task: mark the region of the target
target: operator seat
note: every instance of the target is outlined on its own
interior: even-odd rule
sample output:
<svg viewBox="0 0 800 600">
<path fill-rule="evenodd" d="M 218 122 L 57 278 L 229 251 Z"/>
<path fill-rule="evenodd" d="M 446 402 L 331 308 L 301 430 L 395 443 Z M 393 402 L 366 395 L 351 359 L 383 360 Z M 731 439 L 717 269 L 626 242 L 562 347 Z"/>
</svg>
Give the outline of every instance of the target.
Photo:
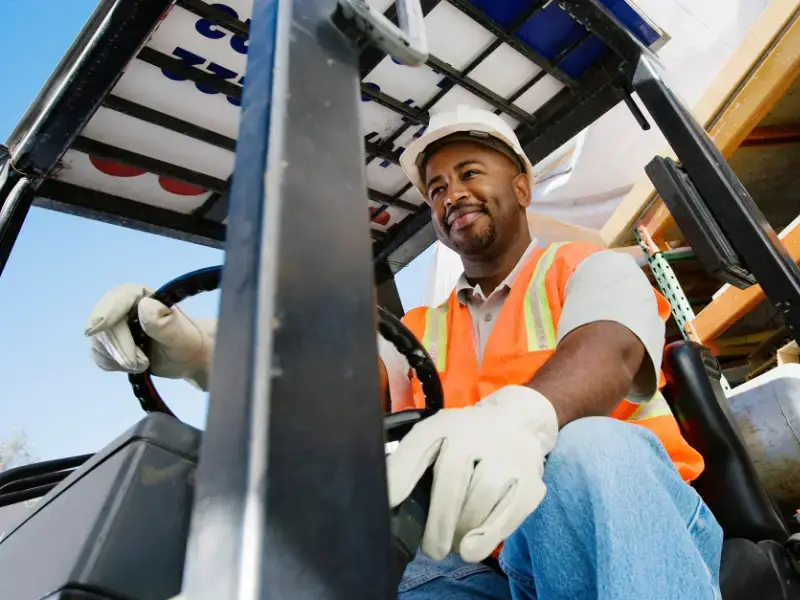
<svg viewBox="0 0 800 600">
<path fill-rule="evenodd" d="M 791 534 L 787 524 L 759 478 L 743 440 L 729 412 L 720 381 L 721 369 L 716 359 L 707 348 L 693 342 L 682 341 L 668 345 L 665 352 L 663 367 L 667 382 L 663 392 L 686 440 L 704 457 L 705 470 L 692 484 L 712 511 L 723 530 L 724 536 L 720 582 L 723 600 L 758 598 L 765 600 L 786 600 L 800 598 L 800 572 L 793 557 L 784 547 Z"/>
</svg>

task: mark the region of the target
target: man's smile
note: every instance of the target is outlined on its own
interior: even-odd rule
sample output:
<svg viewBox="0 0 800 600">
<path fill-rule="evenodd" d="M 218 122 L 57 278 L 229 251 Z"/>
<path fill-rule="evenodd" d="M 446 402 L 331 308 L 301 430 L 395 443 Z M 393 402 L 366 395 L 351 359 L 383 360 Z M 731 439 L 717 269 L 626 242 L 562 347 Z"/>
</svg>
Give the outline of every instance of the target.
<svg viewBox="0 0 800 600">
<path fill-rule="evenodd" d="M 482 207 L 473 205 L 456 208 L 446 216 L 446 224 L 450 229 L 452 231 L 457 231 L 469 225 L 477 220 L 481 214 L 485 212 Z"/>
</svg>

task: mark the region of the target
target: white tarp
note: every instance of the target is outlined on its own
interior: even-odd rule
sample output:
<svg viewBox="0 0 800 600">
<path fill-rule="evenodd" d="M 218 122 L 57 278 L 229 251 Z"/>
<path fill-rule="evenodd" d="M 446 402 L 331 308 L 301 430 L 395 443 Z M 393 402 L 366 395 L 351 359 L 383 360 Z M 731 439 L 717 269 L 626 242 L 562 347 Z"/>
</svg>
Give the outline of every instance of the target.
<svg viewBox="0 0 800 600">
<path fill-rule="evenodd" d="M 626 107 L 621 103 L 537 166 L 538 183 L 533 192 L 532 209 L 543 215 L 588 228 L 599 231 L 633 185 L 641 178 L 645 165 L 668 144 L 656 126 L 649 131 L 642 131 Z M 672 39 L 658 52 L 671 86 L 689 107 L 696 103 L 745 38 L 750 28 L 768 5 L 770 0 L 635 0 L 635 5 Z M 424 301 L 425 305 L 435 305 L 445 300 L 462 270 L 458 256 L 437 242 L 434 248 Z M 533 234 L 541 243 L 586 238 L 586 230 L 571 230 L 563 224 L 555 229 L 550 222 L 537 224 L 537 217 L 530 220 Z"/>
</svg>

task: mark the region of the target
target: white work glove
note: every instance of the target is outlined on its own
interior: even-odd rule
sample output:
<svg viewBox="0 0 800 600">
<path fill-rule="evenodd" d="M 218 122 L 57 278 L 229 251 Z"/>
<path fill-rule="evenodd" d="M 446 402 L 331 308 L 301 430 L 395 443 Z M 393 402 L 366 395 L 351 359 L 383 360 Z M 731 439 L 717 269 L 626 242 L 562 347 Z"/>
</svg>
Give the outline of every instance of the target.
<svg viewBox="0 0 800 600">
<path fill-rule="evenodd" d="M 208 390 L 209 372 L 216 331 L 216 319 L 191 319 L 176 307 L 170 308 L 159 302 L 148 297 L 154 291 L 138 284 L 125 284 L 113 288 L 100 299 L 92 311 L 84 333 L 90 340 L 92 358 L 99 367 L 107 371 L 121 371 L 129 373 L 141 373 L 149 368 L 154 376 L 176 379 L 183 379 L 201 390 Z M 152 339 L 149 359 L 135 344 L 127 322 L 128 313 L 137 302 L 139 320 L 144 332 Z"/>
<path fill-rule="evenodd" d="M 530 515 L 543 499 L 546 489 L 542 479 L 545 457 L 554 447 L 558 432 L 557 416 L 551 403 L 541 394 L 529 388 L 515 385 L 502 388 L 472 407 L 443 410 L 416 425 L 387 459 L 390 504 L 394 508 L 407 498 L 428 467 L 433 464 L 433 484 L 427 522 L 422 541 L 422 551 L 434 560 L 441 560 L 450 552 L 457 551 L 466 562 L 478 562 L 489 556 Z"/>
</svg>

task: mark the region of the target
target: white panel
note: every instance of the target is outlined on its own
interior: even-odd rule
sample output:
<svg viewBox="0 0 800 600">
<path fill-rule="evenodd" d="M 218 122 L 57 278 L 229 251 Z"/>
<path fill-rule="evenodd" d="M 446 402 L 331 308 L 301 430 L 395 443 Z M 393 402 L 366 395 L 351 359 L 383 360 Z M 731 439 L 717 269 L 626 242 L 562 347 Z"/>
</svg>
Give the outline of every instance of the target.
<svg viewBox="0 0 800 600">
<path fill-rule="evenodd" d="M 394 5 L 394 0 L 368 0 L 368 4 L 374 8 L 382 13 L 386 11 L 393 3 Z"/>
<path fill-rule="evenodd" d="M 383 166 L 383 160 L 378 158 L 367 165 L 367 173 L 368 185 L 373 188 L 388 194 L 395 194 L 407 184 L 408 180 L 399 165 L 390 164 L 387 166 Z M 414 138 L 414 134 L 422 128 L 422 126 L 416 125 L 407 129 L 393 144 L 393 151 L 402 152 L 411 142 Z"/>
<path fill-rule="evenodd" d="M 113 94 L 163 113 L 211 130 L 231 138 L 237 138 L 240 109 L 232 104 L 221 94 L 211 95 L 200 92 L 192 81 L 174 81 L 168 78 L 157 68 L 135 59 L 128 67 L 125 73 L 113 90 Z"/>
<path fill-rule="evenodd" d="M 427 103 L 440 89 L 437 84 L 444 79 L 442 75 L 437 75 L 433 70 L 426 66 L 415 68 L 399 65 L 386 56 L 364 79 L 365 82 L 371 82 L 377 84 L 382 92 L 402 102 L 412 98 L 414 106 L 421 106 Z"/>
<path fill-rule="evenodd" d="M 425 201 L 420 192 L 413 186 L 401 196 L 402 200 L 421 206 Z"/>
<path fill-rule="evenodd" d="M 247 40 L 236 36 L 226 30 L 211 23 L 176 5 L 146 45 L 170 56 L 177 47 L 187 50 L 205 59 L 204 65 L 213 62 L 233 71 L 238 75 L 231 80 L 236 81 L 245 72 Z M 232 10 L 236 9 L 230 4 L 246 4 L 247 13 L 243 15 L 236 11 L 240 19 L 244 21 L 250 17 L 251 2 L 229 2 L 225 3 Z"/>
<path fill-rule="evenodd" d="M 426 127 L 422 125 L 415 125 L 410 127 L 399 136 L 395 142 L 395 150 L 398 150 L 400 148 L 406 148 L 416 139 L 416 135 Z"/>
<path fill-rule="evenodd" d="M 234 153 L 163 128 L 142 121 L 110 109 L 100 108 L 84 129 L 83 135 L 91 139 L 215 177 L 221 179 L 226 179 L 233 171 Z"/>
<path fill-rule="evenodd" d="M 512 129 L 516 129 L 520 123 L 515 119 L 509 115 L 505 113 L 502 113 L 499 115 L 502 120 L 504 120 L 510 127 L 511 125 Z"/>
<path fill-rule="evenodd" d="M 450 64 L 460 71 L 476 58 L 496 39 L 491 33 L 465 14 L 443 0 L 426 16 L 425 20 L 430 54 Z"/>
<path fill-rule="evenodd" d="M 401 168 L 391 164 L 387 167 L 382 166 L 382 159 L 378 158 L 371 162 L 366 168 L 367 182 L 368 186 L 376 190 L 391 195 L 395 195 L 408 182 Z"/>
<path fill-rule="evenodd" d="M 127 177 L 119 177 L 106 174 L 95 167 L 86 154 L 71 150 L 64 155 L 63 168 L 58 174 L 56 179 L 94 190 L 118 196 L 151 205 L 183 213 L 188 213 L 199 207 L 210 196 L 209 192 L 191 196 L 170 193 L 161 186 L 158 177 L 150 173 Z"/>
<path fill-rule="evenodd" d="M 541 69 L 507 44 L 503 44 L 485 59 L 470 73 L 469 77 L 488 88 L 503 98 L 508 98 L 525 83 L 534 77 Z"/>
<path fill-rule="evenodd" d="M 514 103 L 521 108 L 529 113 L 533 113 L 545 104 L 549 100 L 555 96 L 565 85 L 550 75 L 545 75 L 542 79 L 518 98 Z"/>
<path fill-rule="evenodd" d="M 369 139 L 377 143 L 377 142 L 386 138 L 399 128 L 403 123 L 401 117 L 389 109 L 373 101 L 370 100 L 361 102 L 360 109 L 360 118 L 362 126 L 362 132 L 365 136 L 376 131 L 377 136 Z"/>
<path fill-rule="evenodd" d="M 461 104 L 466 104 L 488 110 L 494 110 L 493 106 L 479 98 L 470 92 L 456 85 L 434 106 L 431 112 L 441 112 L 452 109 Z"/>
</svg>

